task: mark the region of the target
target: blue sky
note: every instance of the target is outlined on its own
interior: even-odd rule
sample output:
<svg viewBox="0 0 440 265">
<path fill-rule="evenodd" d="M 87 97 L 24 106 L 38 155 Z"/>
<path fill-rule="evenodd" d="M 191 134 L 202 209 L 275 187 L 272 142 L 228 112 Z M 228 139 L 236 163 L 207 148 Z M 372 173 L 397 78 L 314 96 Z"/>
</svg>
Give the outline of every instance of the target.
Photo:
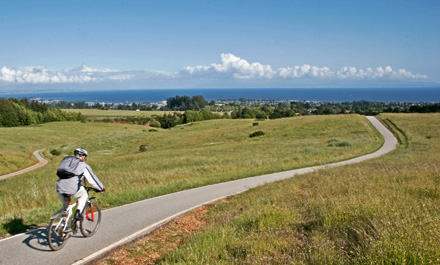
<svg viewBox="0 0 440 265">
<path fill-rule="evenodd" d="M 0 10 L 0 93 L 18 91 L 130 89 L 165 88 L 268 87 L 397 87 L 440 86 L 440 2 L 436 0 L 414 0 L 363 1 L 349 0 L 309 1 L 283 0 L 259 1 L 200 0 L 174 1 L 165 0 L 157 1 L 17 1 L 2 2 Z"/>
</svg>

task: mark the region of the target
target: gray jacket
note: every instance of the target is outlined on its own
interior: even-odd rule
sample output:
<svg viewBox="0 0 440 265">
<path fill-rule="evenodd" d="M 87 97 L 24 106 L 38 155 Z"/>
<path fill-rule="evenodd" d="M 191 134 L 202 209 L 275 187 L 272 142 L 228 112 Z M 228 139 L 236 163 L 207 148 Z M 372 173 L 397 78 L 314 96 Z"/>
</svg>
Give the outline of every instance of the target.
<svg viewBox="0 0 440 265">
<path fill-rule="evenodd" d="M 104 188 L 104 186 L 93 172 L 91 168 L 88 164 L 84 162 L 80 162 L 77 167 L 75 172 L 75 176 L 70 178 L 64 179 L 59 179 L 57 182 L 57 192 L 61 194 L 73 195 L 76 194 L 81 186 L 81 183 L 84 177 L 85 177 L 90 184 L 96 189 L 102 191 Z"/>
</svg>

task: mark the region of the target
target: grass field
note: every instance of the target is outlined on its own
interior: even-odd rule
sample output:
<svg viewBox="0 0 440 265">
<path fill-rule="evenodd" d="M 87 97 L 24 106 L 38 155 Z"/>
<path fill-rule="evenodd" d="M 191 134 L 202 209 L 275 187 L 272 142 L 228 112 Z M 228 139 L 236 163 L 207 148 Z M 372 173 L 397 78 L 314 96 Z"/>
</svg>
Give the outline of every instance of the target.
<svg viewBox="0 0 440 265">
<path fill-rule="evenodd" d="M 209 213 L 205 218 L 207 224 L 203 230 L 186 238 L 181 246 L 156 261 L 161 264 L 440 264 L 440 190 L 440 114 L 382 114 L 379 118 L 389 125 L 398 136 L 401 143 L 399 149 L 380 158 L 353 165 L 331 169 L 301 176 L 256 188 L 242 194 L 229 198 L 227 202 L 209 206 Z M 147 246 L 135 245 L 129 251 L 131 260 L 142 260 L 142 255 L 147 252 Z M 108 264 L 116 264 L 118 260 L 108 259 Z"/>
<path fill-rule="evenodd" d="M 0 129 L 0 143 L 3 151 L 13 155 L 30 155 L 35 149 L 47 148 L 43 155 L 51 161 L 44 167 L 26 174 L 0 181 L 0 234 L 5 235 L 43 224 L 60 206 L 55 189 L 56 169 L 61 159 L 77 147 L 86 148 L 90 154 L 88 162 L 105 185 L 108 192 L 97 199 L 103 207 L 112 207 L 159 195 L 204 185 L 273 172 L 338 161 L 374 151 L 381 146 L 382 140 L 364 116 L 352 115 L 344 116 L 314 116 L 262 121 L 256 127 L 253 120 L 216 120 L 194 123 L 167 130 L 158 129 L 151 131 L 149 127 L 136 125 L 110 124 L 95 122 L 65 122 L 45 124 L 40 126 Z M 260 130 L 266 135 L 250 138 L 249 134 Z M 50 150 L 57 150 L 62 154 L 58 156 L 51 155 Z M 148 151 L 140 152 L 140 145 L 146 146 Z"/>
<path fill-rule="evenodd" d="M 87 119 L 98 119 L 113 118 L 136 117 L 141 117 L 145 116 L 150 117 L 155 115 L 159 115 L 161 116 L 165 114 L 166 113 L 174 113 L 170 111 L 143 111 L 121 110 L 108 110 L 86 109 L 63 109 L 63 111 L 72 112 L 78 113 L 79 112 Z"/>
</svg>

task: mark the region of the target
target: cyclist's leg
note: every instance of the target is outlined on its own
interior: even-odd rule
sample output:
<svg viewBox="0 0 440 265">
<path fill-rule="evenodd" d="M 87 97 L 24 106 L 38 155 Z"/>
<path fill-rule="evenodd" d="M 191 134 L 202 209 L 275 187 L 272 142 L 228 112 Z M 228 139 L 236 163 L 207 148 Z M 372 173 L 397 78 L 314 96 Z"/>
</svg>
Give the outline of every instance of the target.
<svg viewBox="0 0 440 265">
<path fill-rule="evenodd" d="M 55 216 L 64 211 L 65 211 L 68 205 L 68 203 L 70 200 L 70 196 L 65 194 L 62 194 L 58 193 L 58 196 L 62 204 L 62 206 L 58 211 L 53 214 L 51 218 L 53 219 Z"/>
<path fill-rule="evenodd" d="M 88 198 L 88 194 L 84 187 L 82 186 L 81 186 L 77 193 L 74 195 L 73 196 L 78 199 L 77 210 L 81 212 L 83 209 L 86 203 Z"/>
</svg>

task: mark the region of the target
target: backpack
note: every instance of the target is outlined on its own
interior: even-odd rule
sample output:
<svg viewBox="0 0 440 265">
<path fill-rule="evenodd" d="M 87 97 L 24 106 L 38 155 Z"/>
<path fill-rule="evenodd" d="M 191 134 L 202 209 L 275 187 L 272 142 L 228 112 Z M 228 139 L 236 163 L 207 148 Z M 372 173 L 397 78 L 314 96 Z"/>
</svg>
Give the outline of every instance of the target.
<svg viewBox="0 0 440 265">
<path fill-rule="evenodd" d="M 61 179 L 67 179 L 76 176 L 76 170 L 78 166 L 81 161 L 80 159 L 73 156 L 68 156 L 63 159 L 60 164 L 59 168 L 57 170 L 57 176 Z"/>
</svg>

